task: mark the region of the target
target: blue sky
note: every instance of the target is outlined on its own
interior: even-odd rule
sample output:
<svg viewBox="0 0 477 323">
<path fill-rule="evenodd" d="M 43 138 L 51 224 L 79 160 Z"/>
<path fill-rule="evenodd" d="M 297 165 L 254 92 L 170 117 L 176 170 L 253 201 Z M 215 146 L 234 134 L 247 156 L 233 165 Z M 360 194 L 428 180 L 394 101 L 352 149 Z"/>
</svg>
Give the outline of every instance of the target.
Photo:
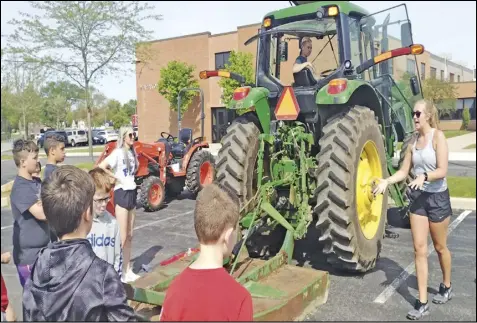
<svg viewBox="0 0 477 323">
<path fill-rule="evenodd" d="M 431 2 L 415 1 L 352 1 L 372 12 L 379 11 L 405 2 L 412 23 L 414 42 L 424 44 L 426 49 L 435 54 L 440 55 L 444 53 L 451 54 L 453 61 L 465 63 L 467 67 L 474 68 L 476 64 L 476 1 L 435 1 Z M 236 26 L 258 23 L 268 11 L 289 7 L 289 1 L 238 1 L 216 2 L 205 1 L 189 2 L 159 1 L 154 3 L 157 13 L 164 15 L 162 21 L 144 24 L 146 28 L 155 30 L 155 39 L 161 39 L 208 31 L 214 34 L 232 31 L 236 30 Z M 129 76 L 121 77 L 122 81 L 118 83 L 118 77 L 114 75 L 103 78 L 96 86 L 109 98 L 114 98 L 123 103 L 136 98 L 136 83 L 135 74 L 131 72 Z M 29 4 L 24 1 L 1 1 L 1 24 L 2 34 L 9 34 L 13 29 L 7 24 L 10 19 L 19 17 L 18 10 L 29 12 Z M 2 37 L 2 48 L 5 41 Z"/>
</svg>

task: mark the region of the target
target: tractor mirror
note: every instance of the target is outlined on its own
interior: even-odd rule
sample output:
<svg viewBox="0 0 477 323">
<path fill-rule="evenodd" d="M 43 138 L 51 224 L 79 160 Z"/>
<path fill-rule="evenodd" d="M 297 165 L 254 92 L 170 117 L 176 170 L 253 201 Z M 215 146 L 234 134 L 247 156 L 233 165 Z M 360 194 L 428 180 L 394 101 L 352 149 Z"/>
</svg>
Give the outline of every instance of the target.
<svg viewBox="0 0 477 323">
<path fill-rule="evenodd" d="M 415 96 L 419 94 L 420 93 L 420 89 L 418 81 L 417 76 L 416 77 L 415 75 L 410 78 L 410 85 L 413 96 Z"/>
<path fill-rule="evenodd" d="M 402 47 L 408 47 L 412 45 L 413 45 L 412 35 L 411 28 L 411 24 L 412 23 L 408 22 L 401 25 L 401 37 Z"/>
<path fill-rule="evenodd" d="M 284 42 L 286 41 L 282 42 L 281 42 L 279 46 L 280 60 L 282 62 L 284 62 L 288 60 L 288 42 Z"/>
</svg>

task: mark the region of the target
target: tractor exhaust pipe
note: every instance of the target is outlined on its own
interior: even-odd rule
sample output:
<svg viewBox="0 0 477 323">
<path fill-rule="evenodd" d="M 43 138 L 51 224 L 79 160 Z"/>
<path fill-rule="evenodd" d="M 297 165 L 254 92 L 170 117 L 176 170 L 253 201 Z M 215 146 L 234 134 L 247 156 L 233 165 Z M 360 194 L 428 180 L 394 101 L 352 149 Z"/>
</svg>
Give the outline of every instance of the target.
<svg viewBox="0 0 477 323">
<path fill-rule="evenodd" d="M 204 94 L 202 89 L 200 88 L 185 88 L 181 89 L 178 95 L 177 110 L 178 108 L 178 133 L 180 133 L 181 127 L 181 95 L 183 92 L 190 91 L 195 91 L 200 93 L 201 113 L 201 137 L 204 137 L 204 121 L 205 117 L 204 104 Z"/>
</svg>

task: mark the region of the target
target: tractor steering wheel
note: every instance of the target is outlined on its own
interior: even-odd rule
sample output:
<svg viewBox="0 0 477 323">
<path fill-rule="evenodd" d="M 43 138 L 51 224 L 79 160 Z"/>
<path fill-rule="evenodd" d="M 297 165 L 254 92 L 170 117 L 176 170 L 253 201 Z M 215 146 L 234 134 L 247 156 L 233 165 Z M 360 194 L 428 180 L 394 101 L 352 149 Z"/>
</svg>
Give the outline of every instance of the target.
<svg viewBox="0 0 477 323">
<path fill-rule="evenodd" d="M 170 134 L 166 132 L 161 132 L 161 137 L 164 138 L 168 141 L 172 142 L 174 141 L 174 137 Z"/>
<path fill-rule="evenodd" d="M 336 68 L 332 69 L 329 69 L 321 72 L 320 75 L 321 77 L 325 78 L 329 76 L 331 74 L 325 74 L 328 73 L 332 72 L 336 70 Z"/>
</svg>

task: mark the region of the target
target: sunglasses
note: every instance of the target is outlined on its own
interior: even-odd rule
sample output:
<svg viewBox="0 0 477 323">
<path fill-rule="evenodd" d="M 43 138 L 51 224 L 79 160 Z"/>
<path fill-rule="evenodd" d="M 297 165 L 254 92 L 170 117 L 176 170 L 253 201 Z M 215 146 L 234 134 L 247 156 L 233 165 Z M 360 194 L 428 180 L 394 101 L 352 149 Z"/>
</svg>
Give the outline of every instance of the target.
<svg viewBox="0 0 477 323">
<path fill-rule="evenodd" d="M 133 139 L 134 138 L 134 134 L 130 133 L 127 135 L 130 139 Z"/>
<path fill-rule="evenodd" d="M 418 119 L 420 117 L 422 112 L 420 111 L 413 111 L 412 113 L 412 117 L 417 116 Z"/>
</svg>

